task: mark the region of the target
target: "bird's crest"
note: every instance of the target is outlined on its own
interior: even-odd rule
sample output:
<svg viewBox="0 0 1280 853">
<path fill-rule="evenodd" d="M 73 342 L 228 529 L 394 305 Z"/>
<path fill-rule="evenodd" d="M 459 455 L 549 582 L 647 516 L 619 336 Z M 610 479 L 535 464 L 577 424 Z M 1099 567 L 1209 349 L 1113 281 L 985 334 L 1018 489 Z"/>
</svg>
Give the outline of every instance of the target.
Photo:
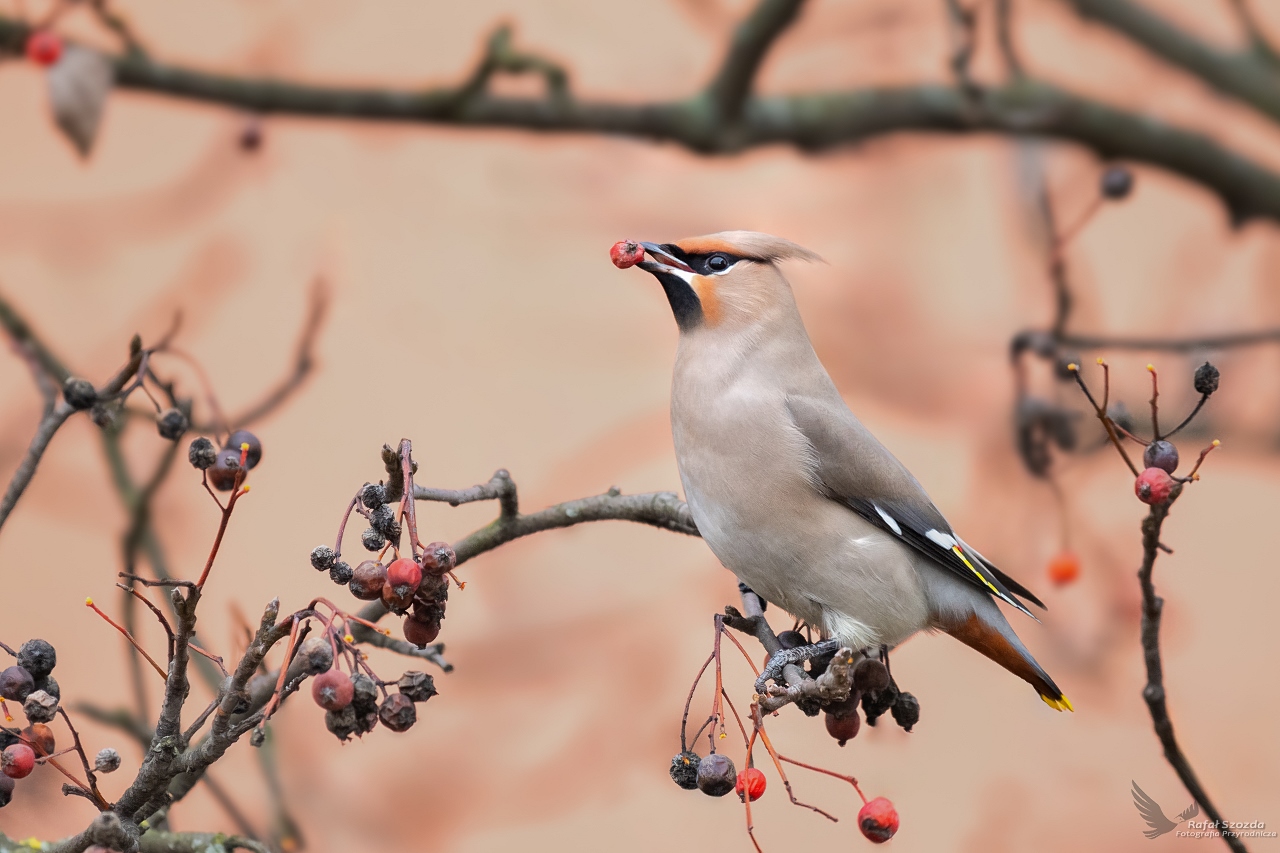
<svg viewBox="0 0 1280 853">
<path fill-rule="evenodd" d="M 823 259 L 816 253 L 786 239 L 759 232 L 745 231 L 727 231 L 681 240 L 676 244 L 685 253 L 697 255 L 721 252 L 767 263 L 792 259 L 819 262 Z"/>
</svg>

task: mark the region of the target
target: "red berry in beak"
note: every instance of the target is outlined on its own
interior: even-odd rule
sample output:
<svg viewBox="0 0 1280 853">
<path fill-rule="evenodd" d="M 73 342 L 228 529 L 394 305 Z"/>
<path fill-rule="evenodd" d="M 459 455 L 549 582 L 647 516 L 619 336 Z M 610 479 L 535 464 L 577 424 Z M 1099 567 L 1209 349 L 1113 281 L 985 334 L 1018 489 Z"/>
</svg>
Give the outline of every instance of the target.
<svg viewBox="0 0 1280 853">
<path fill-rule="evenodd" d="M 55 64 L 61 57 L 63 50 L 63 43 L 59 35 L 47 30 L 38 30 L 30 35 L 25 46 L 25 52 L 28 59 L 33 62 L 46 67 Z"/>
<path fill-rule="evenodd" d="M 735 786 L 735 790 L 740 799 L 744 797 L 744 791 L 751 801 L 757 801 L 763 794 L 766 787 L 766 778 L 762 771 L 754 767 L 750 767 L 738 774 Z"/>
<path fill-rule="evenodd" d="M 1155 467 L 1149 467 L 1140 474 L 1135 482 L 1135 492 L 1140 501 L 1150 505 L 1160 504 L 1168 500 L 1172 491 L 1174 481 L 1168 472 L 1161 468 Z"/>
<path fill-rule="evenodd" d="M 627 240 L 616 242 L 611 248 L 610 253 L 611 260 L 618 269 L 625 269 L 631 267 L 643 260 L 644 254 L 644 249 L 637 241 Z"/>
<path fill-rule="evenodd" d="M 878 797 L 864 804 L 858 815 L 858 825 L 863 835 L 872 842 L 878 844 L 887 841 L 894 836 L 899 827 L 899 817 L 892 803 L 884 797 Z"/>
</svg>

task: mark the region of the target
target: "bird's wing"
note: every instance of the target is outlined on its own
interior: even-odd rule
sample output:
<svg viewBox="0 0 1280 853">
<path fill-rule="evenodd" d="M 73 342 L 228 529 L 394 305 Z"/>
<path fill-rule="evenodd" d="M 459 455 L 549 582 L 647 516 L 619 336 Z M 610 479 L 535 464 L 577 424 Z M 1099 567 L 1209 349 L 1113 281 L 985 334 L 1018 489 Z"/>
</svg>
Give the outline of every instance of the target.
<svg viewBox="0 0 1280 853">
<path fill-rule="evenodd" d="M 1199 805 L 1195 802 L 1193 802 L 1182 812 L 1178 816 L 1177 821 L 1180 822 L 1196 817 L 1199 813 Z"/>
<path fill-rule="evenodd" d="M 957 537 L 917 480 L 852 414 L 839 398 L 830 401 L 807 395 L 789 395 L 786 402 L 793 423 L 812 448 L 813 483 L 830 498 L 844 503 L 865 519 L 904 542 L 940 566 L 1035 618 L 1015 596 L 1014 592 L 1043 607 L 1042 603 Z"/>
<path fill-rule="evenodd" d="M 1150 839 L 1166 833 L 1174 829 L 1177 825 L 1165 816 L 1160 806 L 1137 785 L 1136 781 L 1132 781 L 1132 794 L 1135 806 L 1144 820 L 1151 829 L 1143 833 Z"/>
</svg>

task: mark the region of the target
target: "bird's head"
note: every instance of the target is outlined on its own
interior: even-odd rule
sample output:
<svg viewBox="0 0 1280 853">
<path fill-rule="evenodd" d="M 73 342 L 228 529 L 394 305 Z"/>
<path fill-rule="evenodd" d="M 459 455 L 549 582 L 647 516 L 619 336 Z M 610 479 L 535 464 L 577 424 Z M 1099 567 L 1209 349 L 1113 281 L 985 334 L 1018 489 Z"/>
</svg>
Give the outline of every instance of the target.
<svg viewBox="0 0 1280 853">
<path fill-rule="evenodd" d="M 790 289 L 776 266 L 777 262 L 788 259 L 821 260 L 816 254 L 788 240 L 757 232 L 731 231 L 660 244 L 645 242 L 637 244 L 646 257 L 635 265 L 655 276 L 663 286 L 681 333 L 707 328 L 728 329 L 749 325 L 774 309 L 792 305 Z"/>
</svg>

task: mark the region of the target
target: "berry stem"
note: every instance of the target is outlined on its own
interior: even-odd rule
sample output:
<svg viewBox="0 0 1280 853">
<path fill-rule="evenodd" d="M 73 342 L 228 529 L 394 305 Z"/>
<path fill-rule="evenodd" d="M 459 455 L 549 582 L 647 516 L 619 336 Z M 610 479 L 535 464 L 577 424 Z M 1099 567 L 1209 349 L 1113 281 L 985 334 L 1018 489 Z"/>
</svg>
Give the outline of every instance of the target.
<svg viewBox="0 0 1280 853">
<path fill-rule="evenodd" d="M 687 723 L 691 707 L 692 700 L 702 677 L 711 663 L 714 659 L 714 653 L 707 658 L 698 672 L 690 689 L 685 705 L 680 729 L 681 751 L 686 753 L 688 749 L 686 735 Z"/>
<path fill-rule="evenodd" d="M 123 635 L 132 645 L 152 666 L 163 681 L 167 681 L 167 674 L 136 640 L 129 631 L 113 620 L 98 607 L 91 598 L 86 598 L 86 605 L 96 613 L 105 621 Z"/>
<path fill-rule="evenodd" d="M 1189 415 L 1177 426 L 1167 434 L 1164 438 L 1169 438 L 1176 434 L 1191 423 L 1201 410 L 1209 398 L 1210 394 L 1203 394 Z"/>
<path fill-rule="evenodd" d="M 1153 440 L 1158 442 L 1162 437 L 1159 429 L 1158 410 L 1158 398 L 1159 394 L 1158 385 L 1158 375 L 1156 369 L 1152 364 L 1148 364 L 1147 369 L 1151 375 L 1152 389 L 1152 396 L 1150 400 L 1153 436 Z"/>
<path fill-rule="evenodd" d="M 765 729 L 761 711 L 758 703 L 753 701 L 751 711 L 754 729 L 759 734 L 760 740 L 765 747 L 783 783 L 791 804 L 806 808 L 819 814 L 834 822 L 839 822 L 837 818 L 819 807 L 799 801 L 795 796 L 790 782 L 781 763 L 783 758 L 774 748 Z"/>
<path fill-rule="evenodd" d="M 218 552 L 235 506 L 239 498 L 248 492 L 247 488 L 242 487 L 246 474 L 246 469 L 245 465 L 247 454 L 246 450 L 242 447 L 241 452 L 241 463 L 235 475 L 231 494 L 226 505 L 223 509 L 218 529 L 205 566 L 195 586 L 195 592 L 201 591 L 207 579 Z"/>
<path fill-rule="evenodd" d="M 1107 413 L 1105 404 L 1100 407 L 1086 385 L 1078 365 L 1073 364 L 1068 366 L 1077 383 L 1094 409 L 1096 415 L 1104 427 L 1109 438 L 1135 477 L 1140 476 L 1140 471 L 1129 457 L 1120 440 L 1116 424 Z M 1109 366 L 1100 358 L 1097 362 L 1103 367 L 1106 386 L 1107 396 L 1103 396 L 1105 401 L 1109 395 Z"/>
</svg>

